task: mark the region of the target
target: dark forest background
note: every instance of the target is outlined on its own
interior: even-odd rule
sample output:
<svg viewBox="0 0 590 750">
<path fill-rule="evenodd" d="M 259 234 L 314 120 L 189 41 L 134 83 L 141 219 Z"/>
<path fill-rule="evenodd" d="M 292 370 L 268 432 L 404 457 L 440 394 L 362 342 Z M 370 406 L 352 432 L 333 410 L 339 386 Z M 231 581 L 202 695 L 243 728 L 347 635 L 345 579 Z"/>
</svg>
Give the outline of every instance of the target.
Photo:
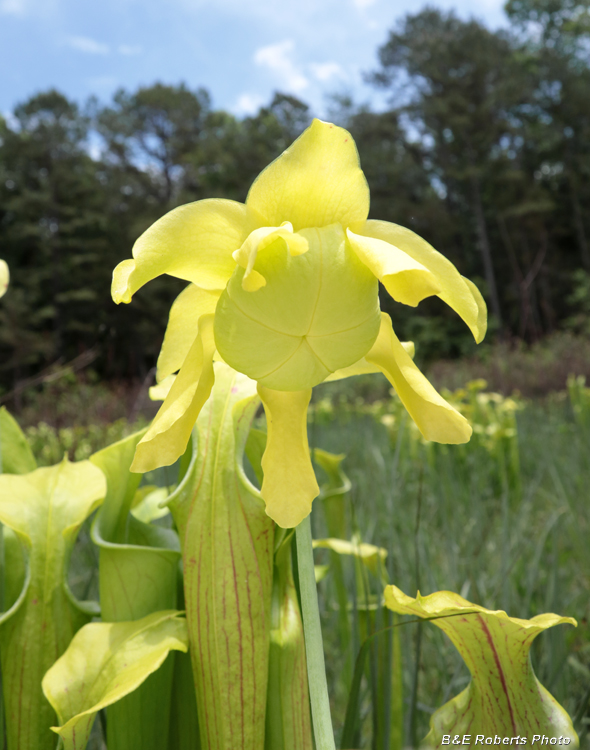
<svg viewBox="0 0 590 750">
<path fill-rule="evenodd" d="M 511 0 L 505 5 L 511 28 L 499 32 L 432 8 L 404 18 L 390 33 L 367 80 L 390 96 L 388 111 L 375 112 L 342 96 L 331 99 L 330 118 L 352 131 L 371 190 L 371 217 L 402 223 L 422 235 L 482 289 L 492 317 L 490 339 L 533 344 L 558 331 L 569 331 L 581 341 L 590 335 L 590 0 Z M 144 378 L 156 361 L 171 302 L 185 284 L 169 277 L 157 279 L 139 292 L 131 305 L 116 307 L 109 296 L 112 268 L 130 255 L 133 242 L 153 221 L 178 204 L 215 196 L 243 201 L 255 176 L 293 141 L 315 115 L 304 102 L 280 92 L 254 115 L 240 119 L 213 106 L 209 91 L 158 84 L 132 92 L 120 90 L 107 105 L 91 99 L 82 107 L 55 90 L 42 92 L 18 105 L 10 117 L 0 120 L 0 255 L 10 265 L 11 286 L 0 304 L 0 396 L 63 361 L 93 362 L 93 369 L 106 379 Z M 428 300 L 415 310 L 383 300 L 401 337 L 416 340 L 422 361 L 468 355 L 474 347 L 462 322 L 437 299 Z"/>
</svg>

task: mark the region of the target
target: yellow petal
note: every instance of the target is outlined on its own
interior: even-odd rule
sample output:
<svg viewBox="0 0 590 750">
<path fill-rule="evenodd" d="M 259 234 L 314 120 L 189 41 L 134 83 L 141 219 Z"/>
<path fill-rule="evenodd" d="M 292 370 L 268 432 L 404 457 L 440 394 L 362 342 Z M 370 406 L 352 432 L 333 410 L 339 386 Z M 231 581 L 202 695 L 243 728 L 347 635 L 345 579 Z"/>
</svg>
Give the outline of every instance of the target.
<svg viewBox="0 0 590 750">
<path fill-rule="evenodd" d="M 213 315 L 203 315 L 198 323 L 198 334 L 188 354 L 182 367 L 150 428 L 137 447 L 131 471 L 140 473 L 144 473 L 158 467 L 172 464 L 184 453 L 192 430 L 199 414 L 211 391 L 214 382 L 213 355 L 215 349 L 213 331 Z"/>
<path fill-rule="evenodd" d="M 314 539 L 312 543 L 314 549 L 319 548 L 329 549 L 337 554 L 354 556 L 363 561 L 367 566 L 376 576 L 385 570 L 385 562 L 388 554 L 387 550 L 371 544 L 359 542 L 355 540 L 351 541 L 345 540 L 338 538 Z"/>
<path fill-rule="evenodd" d="M 393 331 L 390 317 L 382 312 L 382 321 L 380 333 L 374 346 L 366 357 L 368 362 L 376 364 L 392 384 L 405 407 L 425 438 L 434 442 L 455 444 L 468 442 L 472 431 L 468 421 L 441 397 L 416 366 L 395 335 Z"/>
<path fill-rule="evenodd" d="M 375 364 L 368 362 L 366 358 L 363 358 L 353 365 L 337 370 L 326 378 L 323 382 L 329 382 L 354 376 L 366 374 L 370 374 L 382 372 L 381 368 Z M 401 345 L 409 356 L 413 359 L 415 355 L 415 346 L 413 342 L 401 342 Z"/>
<path fill-rule="evenodd" d="M 9 281 L 9 269 L 7 263 L 2 259 L 0 259 L 0 298 L 4 295 L 8 287 Z"/>
<path fill-rule="evenodd" d="M 220 291 L 210 291 L 201 289 L 192 284 L 183 290 L 172 305 L 162 347 L 158 358 L 156 379 L 159 384 L 170 375 L 180 369 L 195 339 L 195 333 L 198 329 L 198 321 L 202 315 L 214 313 L 220 295 Z"/>
<path fill-rule="evenodd" d="M 307 436 L 307 410 L 311 396 L 311 389 L 288 392 L 272 390 L 259 385 L 258 390 L 266 413 L 268 434 L 266 448 L 262 460 L 264 476 L 261 491 L 268 515 L 282 528 L 291 528 L 297 526 L 311 511 L 312 501 L 320 493 L 311 462 Z"/>
<path fill-rule="evenodd" d="M 242 204 L 227 200 L 208 199 L 181 206 L 171 211 L 157 221 L 139 237 L 133 248 L 133 260 L 122 261 L 113 272 L 112 297 L 117 304 L 130 302 L 133 295 L 140 287 L 157 276 L 165 273 L 192 282 L 205 289 L 223 289 L 235 267 L 232 253 L 239 248 L 250 233 L 261 224 L 261 218 Z"/>
<path fill-rule="evenodd" d="M 265 217 L 267 225 L 278 225 L 285 221 L 291 222 L 295 231 L 308 227 L 323 227 L 337 222 L 345 227 L 354 222 L 362 222 L 367 218 L 369 207 L 369 189 L 359 163 L 358 153 L 351 135 L 340 127 L 315 119 L 299 138 L 258 176 L 248 194 L 246 205 L 254 209 Z"/>
<path fill-rule="evenodd" d="M 382 240 L 356 234 L 348 228 L 347 235 L 353 249 L 358 256 L 372 272 L 384 285 L 389 294 L 397 301 L 410 306 L 415 306 L 425 298 L 440 293 L 442 288 L 434 274 L 409 255 L 391 244 Z"/>
<path fill-rule="evenodd" d="M 175 374 L 170 375 L 161 382 L 156 385 L 149 388 L 148 392 L 150 400 L 155 401 L 164 401 L 177 377 Z"/>
<path fill-rule="evenodd" d="M 398 248 L 428 269 L 435 275 L 442 289 L 437 295 L 457 312 L 469 327 L 478 343 L 485 337 L 487 323 L 487 313 L 483 299 L 473 283 L 462 277 L 452 263 L 417 234 L 408 229 L 389 222 L 370 220 L 362 226 L 353 227 L 354 231 L 361 235 L 385 241 Z"/>
<path fill-rule="evenodd" d="M 477 331 L 483 331 L 480 339 L 476 339 L 478 344 L 482 340 L 487 328 L 487 308 L 483 297 L 477 286 L 469 279 L 465 277 L 461 277 L 472 294 L 478 308 L 478 312 Z"/>
</svg>

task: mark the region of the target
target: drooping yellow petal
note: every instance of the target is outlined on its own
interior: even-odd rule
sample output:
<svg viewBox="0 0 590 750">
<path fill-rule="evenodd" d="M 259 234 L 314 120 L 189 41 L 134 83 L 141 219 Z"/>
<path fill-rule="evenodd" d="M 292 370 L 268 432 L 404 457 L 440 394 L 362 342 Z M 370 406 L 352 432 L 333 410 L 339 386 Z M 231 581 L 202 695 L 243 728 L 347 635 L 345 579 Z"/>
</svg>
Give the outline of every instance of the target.
<svg viewBox="0 0 590 750">
<path fill-rule="evenodd" d="M 466 277 L 461 277 L 471 292 L 478 308 L 478 313 L 477 330 L 482 332 L 481 337 L 476 343 L 480 343 L 487 329 L 487 307 L 484 299 L 479 289 L 471 280 Z"/>
<path fill-rule="evenodd" d="M 170 391 L 171 388 L 176 379 L 177 375 L 168 375 L 162 382 L 149 388 L 148 392 L 150 400 L 155 401 L 164 401 Z"/>
<path fill-rule="evenodd" d="M 340 127 L 315 119 L 299 138 L 258 176 L 248 194 L 246 205 L 254 209 L 266 218 L 266 224 L 276 226 L 285 221 L 291 222 L 295 231 L 308 227 L 323 227 L 337 222 L 345 227 L 354 222 L 362 222 L 367 218 L 369 207 L 369 189 L 359 163 L 358 153 L 351 135 Z"/>
<path fill-rule="evenodd" d="M 330 374 L 323 382 L 329 382 L 359 375 L 378 373 L 382 370 L 376 365 L 367 361 L 366 358 L 362 358 L 354 364 L 348 367 L 336 370 L 335 372 Z"/>
<path fill-rule="evenodd" d="M 386 549 L 370 544 L 356 541 L 352 541 L 336 538 L 327 538 L 323 539 L 314 539 L 312 543 L 314 549 L 318 548 L 329 549 L 340 555 L 347 555 L 354 556 L 363 561 L 372 572 L 377 576 L 385 567 L 385 562 L 388 553 Z"/>
<path fill-rule="evenodd" d="M 2 259 L 0 259 L 0 298 L 4 295 L 8 287 L 9 281 L 9 269 L 7 263 Z"/>
<path fill-rule="evenodd" d="M 425 298 L 437 294 L 443 290 L 433 273 L 409 255 L 391 244 L 382 240 L 356 234 L 348 228 L 347 235 L 353 249 L 358 256 L 372 272 L 383 284 L 394 300 L 410 306 L 415 306 Z"/>
<path fill-rule="evenodd" d="M 461 316 L 472 332 L 476 341 L 481 342 L 485 336 L 487 325 L 487 313 L 483 299 L 473 283 L 462 277 L 452 263 L 417 234 L 406 228 L 389 222 L 370 220 L 363 225 L 352 227 L 355 232 L 366 237 L 370 237 L 387 242 L 405 253 L 428 269 L 434 274 L 442 289 L 437 295 Z"/>
<path fill-rule="evenodd" d="M 163 216 L 139 237 L 133 248 L 133 260 L 125 260 L 116 267 L 113 274 L 112 295 L 116 303 L 128 303 L 139 288 L 152 279 L 164 273 L 190 281 L 205 289 L 223 289 L 236 266 L 231 254 L 241 246 L 250 233 L 262 223 L 256 212 L 239 203 L 227 200 L 207 199 L 178 207 Z"/>
<path fill-rule="evenodd" d="M 222 295 L 216 309 L 215 320 L 216 345 L 222 357 L 229 365 L 265 386 L 277 390 L 304 390 L 321 382 L 333 371 L 353 364 L 366 354 L 376 339 L 380 323 L 377 279 L 355 254 L 338 224 L 318 229 L 304 229 L 299 234 L 309 248 L 304 254 L 293 255 L 280 238 L 257 255 L 256 267 L 267 283 L 253 293 L 243 288 L 244 268 L 238 266 Z"/>
<path fill-rule="evenodd" d="M 138 444 L 131 471 L 144 473 L 158 467 L 173 464 L 184 452 L 199 413 L 210 394 L 214 381 L 213 356 L 215 348 L 213 330 L 213 315 L 203 315 L 198 322 L 198 334 L 166 398 L 147 433 Z"/>
<path fill-rule="evenodd" d="M 471 734 L 471 745 L 484 744 L 485 737 L 497 738 L 496 744 L 508 744 L 507 739 L 520 736 L 541 744 L 557 744 L 557 737 L 568 738 L 572 748 L 578 747 L 578 738 L 567 713 L 540 683 L 534 674 L 529 655 L 532 642 L 542 631 L 559 624 L 577 624 L 573 618 L 548 613 L 535 616 L 529 620 L 510 617 L 503 611 L 493 611 L 469 602 L 453 592 L 442 591 L 426 596 L 417 595 L 415 599 L 406 595 L 395 586 L 386 586 L 385 591 L 385 605 L 396 613 L 427 618 L 447 634 L 463 658 L 472 676 L 471 682 L 465 690 L 433 713 L 430 722 L 431 731 L 421 745 L 426 748 L 439 748 L 448 744 L 453 737 Z M 542 734 L 552 739 L 548 742 L 540 743 Z"/>
<path fill-rule="evenodd" d="M 354 364 L 348 367 L 337 370 L 326 378 L 324 382 L 329 382 L 359 375 L 379 373 L 383 371 L 376 364 L 368 362 L 366 358 L 363 358 Z M 409 342 L 400 342 L 407 354 L 413 359 L 415 355 L 415 344 L 410 340 Z"/>
<path fill-rule="evenodd" d="M 170 311 L 169 319 L 157 364 L 156 380 L 159 384 L 170 375 L 180 369 L 195 339 L 199 319 L 202 315 L 213 314 L 221 292 L 205 290 L 191 284 L 185 288 L 175 300 Z"/>
<path fill-rule="evenodd" d="M 374 346 L 366 356 L 367 361 L 378 366 L 392 384 L 405 407 L 425 438 L 434 442 L 455 444 L 468 442 L 472 431 L 466 419 L 442 398 L 416 366 L 397 338 L 393 330 L 390 317 L 382 312 L 382 322 L 380 332 Z"/>
<path fill-rule="evenodd" d="M 291 528 L 297 526 L 311 511 L 312 501 L 319 493 L 319 489 L 312 466 L 307 437 L 307 410 L 311 396 L 311 389 L 289 392 L 272 390 L 259 385 L 258 390 L 267 416 L 267 444 L 262 460 L 264 476 L 261 491 L 268 515 L 282 528 Z"/>
</svg>

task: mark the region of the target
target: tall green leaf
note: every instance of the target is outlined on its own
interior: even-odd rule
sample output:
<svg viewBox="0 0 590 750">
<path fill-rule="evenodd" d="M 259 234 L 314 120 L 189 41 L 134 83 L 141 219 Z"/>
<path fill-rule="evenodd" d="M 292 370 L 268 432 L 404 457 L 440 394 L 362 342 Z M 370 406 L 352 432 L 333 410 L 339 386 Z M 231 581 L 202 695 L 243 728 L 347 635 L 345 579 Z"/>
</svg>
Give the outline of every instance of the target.
<svg viewBox="0 0 590 750">
<path fill-rule="evenodd" d="M 281 545 L 275 556 L 274 576 L 272 597 L 269 669 L 265 748 L 269 750 L 312 750 L 313 746 L 304 635 L 301 614 L 293 576 L 291 546 L 292 536 Z"/>
<path fill-rule="evenodd" d="M 299 601 L 294 581 L 292 553 L 293 531 L 283 529 L 277 526 L 275 530 L 275 548 L 271 614 L 269 669 L 265 745 L 266 750 L 288 750 L 292 748 L 307 750 L 313 748 L 304 635 Z M 253 428 L 249 434 L 245 449 L 246 455 L 260 484 L 263 478 L 261 461 L 266 445 L 266 433 Z"/>
<path fill-rule="evenodd" d="M 199 717 L 202 747 L 208 750 L 259 750 L 264 746 L 273 560 L 274 524 L 266 514 L 259 493 L 246 478 L 242 463 L 243 451 L 252 419 L 259 404 L 255 383 L 223 364 L 217 364 L 215 388 L 199 417 L 193 437 L 192 459 L 185 476 L 171 499 L 171 507 L 180 534 L 183 558 L 185 600 Z"/>
<path fill-rule="evenodd" d="M 137 620 L 158 611 L 174 609 L 177 605 L 177 582 L 180 553 L 177 535 L 172 531 L 142 522 L 129 512 L 142 476 L 129 471 L 136 445 L 145 432 L 138 432 L 92 455 L 91 461 L 103 471 L 107 480 L 107 495 L 92 528 L 92 538 L 99 548 L 99 586 L 103 622 L 116 622 Z M 156 673 L 149 677 L 139 689 L 108 708 L 107 713 L 107 735 L 109 750 L 161 750 L 167 746 L 174 661 L 172 655 Z"/>
<path fill-rule="evenodd" d="M 5 408 L 1 406 L 0 411 L 0 473 L 19 474 L 27 473 L 36 469 L 36 462 L 25 436 L 15 420 Z M 5 564 L 6 560 L 5 547 L 11 541 L 4 541 L 4 535 L 10 536 L 12 532 L 4 529 L 0 522 L 0 613 L 5 607 Z M 2 681 L 0 668 L 0 750 L 4 750 L 4 708 L 2 698 Z"/>
<path fill-rule="evenodd" d="M 70 463 L 65 459 L 60 464 L 47 468 L 41 468 L 22 476 L 5 474 L 0 476 L 0 520 L 13 532 L 7 537 L 6 554 L 6 610 L 0 618 L 0 655 L 2 667 L 8 750 L 54 750 L 55 740 L 48 728 L 56 721 L 54 712 L 41 692 L 41 680 L 48 667 L 64 652 L 76 631 L 99 610 L 93 602 L 78 603 L 69 589 L 66 578 L 68 562 L 78 530 L 85 519 L 101 503 L 107 489 L 102 473 L 88 461 Z"/>
</svg>

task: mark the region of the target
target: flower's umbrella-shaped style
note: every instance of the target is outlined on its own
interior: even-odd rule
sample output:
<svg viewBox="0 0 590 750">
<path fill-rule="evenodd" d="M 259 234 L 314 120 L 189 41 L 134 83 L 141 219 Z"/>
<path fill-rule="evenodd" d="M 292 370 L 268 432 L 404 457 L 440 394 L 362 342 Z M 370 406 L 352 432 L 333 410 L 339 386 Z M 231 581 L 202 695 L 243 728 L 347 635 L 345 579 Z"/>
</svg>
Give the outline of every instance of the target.
<svg viewBox="0 0 590 750">
<path fill-rule="evenodd" d="M 446 259 L 412 231 L 387 222 L 368 220 L 369 192 L 352 136 L 344 129 L 315 119 L 310 127 L 255 179 L 244 204 L 226 200 L 208 199 L 178 207 L 161 218 L 136 241 L 132 259 L 123 261 L 115 268 L 112 291 L 115 302 L 128 302 L 141 286 L 163 272 L 192 282 L 175 300 L 158 363 L 157 381 L 179 372 L 149 431 L 139 444 L 132 469 L 141 473 L 173 462 L 183 453 L 197 416 L 210 393 L 214 378 L 214 356 L 258 382 L 258 389 L 268 418 L 268 443 L 263 461 L 264 477 L 262 493 L 269 514 L 281 527 L 295 527 L 309 512 L 318 488 L 310 461 L 306 430 L 306 414 L 312 387 L 328 379 L 381 370 L 391 382 L 425 438 L 445 443 L 465 443 L 472 432 L 466 420 L 442 399 L 416 367 L 395 334 L 389 317 L 379 311 L 378 280 L 396 301 L 413 306 L 428 296 L 438 295 L 462 317 L 479 343 L 486 330 L 486 308 L 479 291 Z"/>
</svg>

